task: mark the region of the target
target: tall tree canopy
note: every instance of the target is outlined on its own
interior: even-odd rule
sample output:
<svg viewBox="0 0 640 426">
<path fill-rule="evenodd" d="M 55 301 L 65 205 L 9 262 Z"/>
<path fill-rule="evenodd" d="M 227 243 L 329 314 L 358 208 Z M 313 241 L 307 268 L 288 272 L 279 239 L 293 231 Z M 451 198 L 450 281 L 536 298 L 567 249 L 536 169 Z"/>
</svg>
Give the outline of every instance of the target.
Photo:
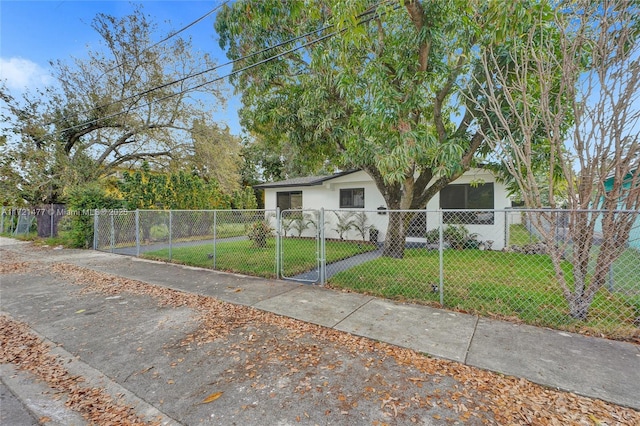
<svg viewBox="0 0 640 426">
<path fill-rule="evenodd" d="M 595 295 L 609 279 L 612 264 L 625 250 L 634 223 L 638 222 L 640 206 L 640 8 L 638 1 L 620 0 L 574 0 L 563 2 L 546 15 L 533 14 L 531 29 L 523 34 L 509 34 L 513 42 L 509 49 L 498 49 L 491 45 L 483 51 L 482 66 L 484 76 L 496 83 L 482 87 L 485 102 L 477 104 L 489 120 L 482 131 L 524 196 L 527 207 L 541 208 L 546 198 L 552 208 L 559 190 L 566 194 L 566 229 L 561 232 L 554 225 L 558 212 L 541 212 L 532 216 L 532 222 L 544 239 L 555 268 L 556 276 L 574 318 L 586 320 Z M 546 180 L 540 181 L 540 152 L 546 159 Z M 505 73 L 499 65 L 506 59 L 517 66 Z M 562 265 L 568 260 L 571 264 L 571 275 Z M 563 187 L 558 188 L 557 175 L 562 177 Z M 599 214 L 583 210 L 602 209 Z"/>
<path fill-rule="evenodd" d="M 6 108 L 3 118 L 7 126 L 7 144 L 1 149 L 19 171 L 19 180 L 15 186 L 29 202 L 56 201 L 63 193 L 63 187 L 71 183 L 93 180 L 118 168 L 128 168 L 145 160 L 164 167 L 172 158 L 193 154 L 195 138 L 199 144 L 205 143 L 202 138 L 215 127 L 211 120 L 212 108 L 224 101 L 217 85 L 204 83 L 216 76 L 212 73 L 197 73 L 214 66 L 210 57 L 193 49 L 189 40 L 176 36 L 162 43 L 153 43 L 158 29 L 139 5 L 131 15 L 120 18 L 98 13 L 91 26 L 101 36 L 102 46 L 88 50 L 85 57 L 68 62 L 59 60 L 52 63 L 56 85 L 43 93 L 27 94 L 24 99 L 13 99 L 3 87 L 2 100 Z M 188 90 L 199 85 L 197 92 Z"/>
<path fill-rule="evenodd" d="M 191 170 L 208 182 L 214 180 L 218 182 L 221 188 L 226 194 L 231 194 L 241 188 L 241 169 L 243 162 L 241 154 L 242 148 L 241 139 L 231 134 L 228 127 L 222 128 L 216 125 L 200 120 L 194 120 L 191 129 L 192 146 L 182 155 L 173 155 L 171 163 L 171 169 L 178 170 Z"/>
<path fill-rule="evenodd" d="M 244 126 L 262 137 L 271 147 L 286 146 L 291 160 L 319 168 L 329 163 L 342 168 L 362 168 L 372 177 L 390 209 L 422 209 L 436 193 L 471 167 L 485 147 L 481 129 L 485 117 L 476 113 L 476 106 L 459 93 L 463 89 L 472 92 L 484 74 L 479 71 L 479 54 L 489 45 L 500 43 L 506 27 L 524 24 L 507 13 L 527 13 L 527 2 L 448 0 L 425 1 L 319 0 L 311 1 L 238 1 L 222 10 L 215 23 L 222 44 L 231 59 L 246 58 L 236 63 L 236 69 L 245 69 L 232 80 L 242 97 L 241 119 Z M 412 214 L 391 214 L 384 255 L 402 258 L 407 228 Z M 271 56 L 299 48 L 275 59 Z"/>
</svg>

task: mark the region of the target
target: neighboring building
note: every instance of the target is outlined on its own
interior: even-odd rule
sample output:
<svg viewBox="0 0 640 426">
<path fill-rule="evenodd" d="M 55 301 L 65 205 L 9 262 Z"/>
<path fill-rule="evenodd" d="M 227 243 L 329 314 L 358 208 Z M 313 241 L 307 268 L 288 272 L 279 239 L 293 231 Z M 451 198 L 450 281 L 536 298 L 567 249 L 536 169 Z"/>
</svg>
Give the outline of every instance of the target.
<svg viewBox="0 0 640 426">
<path fill-rule="evenodd" d="M 628 246 L 640 250 L 640 214 L 639 214 L 629 236 Z M 625 190 L 629 190 L 633 181 L 633 177 L 637 170 L 633 170 L 626 175 L 623 182 L 623 187 Z M 604 181 L 605 192 L 612 191 L 614 182 L 614 177 L 612 176 Z M 601 233 L 602 229 L 602 225 L 600 221 L 597 221 L 595 228 L 596 232 Z M 619 205 L 619 209 L 624 209 L 624 204 L 622 200 L 620 200 Z"/>
<path fill-rule="evenodd" d="M 453 210 L 443 214 L 444 223 L 464 224 L 471 233 L 476 233 L 480 241 L 493 240 L 492 248 L 499 250 L 504 247 L 508 231 L 507 208 L 511 208 L 511 202 L 504 185 L 496 181 L 495 177 L 489 170 L 476 168 L 469 171 L 446 187 L 429 201 L 425 210 L 417 214 L 409 229 L 407 242 L 424 242 L 426 232 L 439 226 L 438 210 Z M 325 215 L 326 230 L 333 229 L 337 216 L 330 211 L 345 211 L 366 212 L 369 224 L 374 225 L 379 231 L 379 241 L 384 241 L 389 216 L 385 214 L 386 206 L 384 199 L 371 178 L 366 172 L 359 170 L 338 173 L 328 176 L 317 176 L 291 179 L 277 182 L 263 184 L 255 186 L 264 190 L 265 198 L 265 209 L 274 210 L 278 208 L 285 210 L 293 209 L 316 210 L 323 208 L 328 211 Z M 349 231 L 348 238 L 355 239 L 359 238 L 353 231 Z M 337 238 L 337 234 L 327 236 Z M 485 210 L 499 210 L 494 212 Z"/>
</svg>

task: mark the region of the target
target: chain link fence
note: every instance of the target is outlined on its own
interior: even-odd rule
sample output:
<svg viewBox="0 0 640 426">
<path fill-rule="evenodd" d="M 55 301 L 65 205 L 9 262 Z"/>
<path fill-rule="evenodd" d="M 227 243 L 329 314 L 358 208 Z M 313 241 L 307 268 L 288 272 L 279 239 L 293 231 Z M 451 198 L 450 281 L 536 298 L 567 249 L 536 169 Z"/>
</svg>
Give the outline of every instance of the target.
<svg viewBox="0 0 640 426">
<path fill-rule="evenodd" d="M 623 339 L 640 338 L 640 213 L 630 211 L 617 212 L 550 210 L 448 210 L 444 211 L 321 210 L 176 211 L 137 211 L 95 216 L 95 249 L 262 277 L 288 279 L 370 294 L 391 299 L 416 302 L 561 329 L 592 332 Z"/>
<path fill-rule="evenodd" d="M 0 234 L 4 234 L 13 235 L 17 227 L 18 217 L 18 209 L 13 207 L 6 207 L 2 206 L 0 209 Z"/>
<path fill-rule="evenodd" d="M 138 210 L 136 211 L 116 211 L 107 215 L 96 215 L 94 227 L 94 248 L 98 250 L 155 259 L 231 272 L 276 278 L 276 240 L 274 231 L 276 211 L 271 212 L 263 210 L 180 210 L 172 211 L 150 210 Z"/>
</svg>

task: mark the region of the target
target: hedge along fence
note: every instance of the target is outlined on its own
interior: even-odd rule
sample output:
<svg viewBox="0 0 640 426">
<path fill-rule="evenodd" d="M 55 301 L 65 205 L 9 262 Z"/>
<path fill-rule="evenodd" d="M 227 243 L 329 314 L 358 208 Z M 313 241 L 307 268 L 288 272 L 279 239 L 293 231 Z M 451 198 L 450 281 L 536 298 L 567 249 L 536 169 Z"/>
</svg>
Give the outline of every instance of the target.
<svg viewBox="0 0 640 426">
<path fill-rule="evenodd" d="M 557 272 L 543 234 L 553 229 L 553 250 L 562 249 L 559 267 L 571 287 L 575 284 L 571 260 L 577 243 L 570 231 L 566 211 L 499 210 L 415 211 L 307 210 L 144 211 L 140 210 L 95 216 L 95 245 L 96 249 L 270 278 L 291 279 L 371 294 L 385 298 L 423 303 L 494 317 L 505 318 L 567 330 L 597 333 L 620 339 L 640 339 L 640 219 L 635 221 L 626 241 L 620 241 L 621 254 L 609 267 L 606 279 L 594 295 L 586 321 L 572 317 L 566 295 L 557 279 Z M 598 224 L 596 219 L 596 232 L 589 251 L 586 284 L 592 279 L 605 235 L 597 232 Z M 395 214 L 401 216 L 405 237 L 401 242 L 388 240 L 390 217 Z M 583 213 L 594 217 L 600 213 L 592 209 Z"/>
</svg>

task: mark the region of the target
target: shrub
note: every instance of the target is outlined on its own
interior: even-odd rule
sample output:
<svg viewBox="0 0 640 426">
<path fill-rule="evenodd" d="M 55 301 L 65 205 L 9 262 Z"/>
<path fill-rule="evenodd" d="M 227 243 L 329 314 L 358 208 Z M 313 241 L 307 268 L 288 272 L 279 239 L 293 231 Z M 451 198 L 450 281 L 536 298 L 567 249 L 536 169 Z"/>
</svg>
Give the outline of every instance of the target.
<svg viewBox="0 0 640 426">
<path fill-rule="evenodd" d="M 287 237 L 288 232 L 292 229 L 294 222 L 294 220 L 289 218 L 283 218 L 281 222 L 281 229 L 284 235 L 284 237 Z"/>
<path fill-rule="evenodd" d="M 449 225 L 443 229 L 443 241 L 449 244 L 450 247 L 460 250 L 467 248 L 477 248 L 477 241 L 476 239 L 478 235 L 474 233 L 470 233 L 468 229 L 461 225 Z M 435 228 L 428 231 L 425 236 L 428 243 L 433 244 L 439 242 L 439 228 Z"/>
<path fill-rule="evenodd" d="M 150 232 L 150 236 L 151 240 L 156 241 L 158 241 L 168 239 L 169 235 L 169 230 L 167 225 L 163 223 L 164 224 L 160 224 L 151 226 Z"/>
<path fill-rule="evenodd" d="M 427 243 L 432 244 L 438 243 L 439 241 L 439 228 L 435 228 L 428 231 L 427 232 L 425 236 Z"/>
<path fill-rule="evenodd" d="M 93 227 L 94 223 L 94 216 L 87 214 L 89 210 L 100 209 L 116 209 L 121 207 L 121 202 L 107 194 L 104 189 L 94 184 L 75 188 L 70 192 L 68 206 L 69 210 L 75 212 L 71 217 L 70 230 L 71 242 L 74 247 L 83 248 L 88 248 L 92 246 L 94 231 Z"/>
<path fill-rule="evenodd" d="M 296 218 L 293 222 L 291 226 L 297 233 L 297 237 L 301 237 L 303 232 L 308 228 L 309 228 L 310 224 L 304 217 L 299 217 L 301 218 Z"/>
<path fill-rule="evenodd" d="M 368 218 L 366 212 L 360 212 L 355 214 L 354 218 L 352 222 L 352 228 L 356 230 L 361 237 L 363 241 L 365 241 L 366 235 L 369 230 L 374 226 L 369 224 L 368 223 Z"/>
<path fill-rule="evenodd" d="M 477 247 L 477 234 L 471 234 L 467 228 L 461 225 L 458 226 L 454 225 L 448 225 L 443 231 L 443 239 L 449 243 L 452 248 L 460 250 L 467 248 L 472 248 Z"/>
<path fill-rule="evenodd" d="M 272 237 L 272 230 L 269 224 L 265 221 L 261 221 L 253 224 L 249 230 L 248 237 L 252 242 L 255 248 L 267 248 L 267 238 Z"/>
<path fill-rule="evenodd" d="M 353 218 L 354 212 L 349 211 L 342 213 L 336 212 L 334 211 L 335 216 L 336 214 L 337 220 L 336 226 L 333 230 L 339 235 L 340 240 L 343 240 L 346 233 L 353 228 Z"/>
</svg>

